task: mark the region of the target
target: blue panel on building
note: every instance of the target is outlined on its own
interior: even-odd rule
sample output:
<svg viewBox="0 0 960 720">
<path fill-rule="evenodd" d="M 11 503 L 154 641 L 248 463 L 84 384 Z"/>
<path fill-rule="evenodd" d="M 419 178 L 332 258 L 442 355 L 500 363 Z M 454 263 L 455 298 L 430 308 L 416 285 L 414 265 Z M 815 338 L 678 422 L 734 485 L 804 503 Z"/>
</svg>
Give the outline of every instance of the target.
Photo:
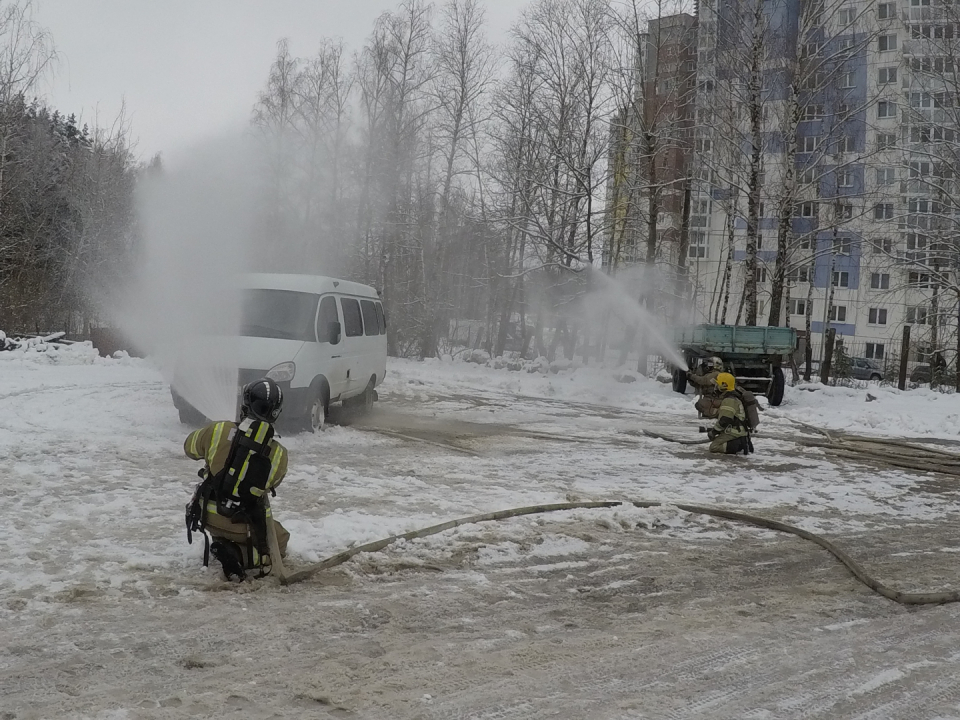
<svg viewBox="0 0 960 720">
<path fill-rule="evenodd" d="M 815 260 L 813 284 L 818 288 L 826 288 L 831 280 L 830 274 L 832 266 L 833 272 L 848 272 L 848 284 L 844 289 L 857 289 L 859 285 L 859 279 L 862 250 L 860 237 L 849 232 L 841 232 L 836 235 L 838 240 L 849 240 L 849 255 L 839 254 L 835 255 L 830 252 L 834 239 L 832 231 L 823 231 L 818 235 L 817 244 L 817 254 Z"/>
</svg>

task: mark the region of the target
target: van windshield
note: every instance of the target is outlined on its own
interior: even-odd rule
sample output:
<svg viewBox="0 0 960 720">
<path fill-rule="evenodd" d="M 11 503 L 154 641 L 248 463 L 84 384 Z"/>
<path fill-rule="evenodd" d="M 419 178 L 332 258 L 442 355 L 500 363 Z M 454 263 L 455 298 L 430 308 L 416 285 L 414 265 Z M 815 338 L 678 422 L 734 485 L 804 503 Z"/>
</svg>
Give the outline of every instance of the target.
<svg viewBox="0 0 960 720">
<path fill-rule="evenodd" d="M 308 341 L 312 342 L 316 340 L 314 327 L 319 295 L 299 292 L 269 289 L 248 289 L 243 291 L 242 307 L 243 311 L 239 332 L 240 336 Z"/>
</svg>

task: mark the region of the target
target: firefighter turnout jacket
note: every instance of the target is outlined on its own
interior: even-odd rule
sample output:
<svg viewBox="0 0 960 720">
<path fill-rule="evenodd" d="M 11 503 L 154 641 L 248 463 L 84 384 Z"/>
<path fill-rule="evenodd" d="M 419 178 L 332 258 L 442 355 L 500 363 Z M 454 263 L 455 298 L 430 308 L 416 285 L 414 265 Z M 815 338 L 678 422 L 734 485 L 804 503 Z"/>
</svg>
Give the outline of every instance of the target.
<svg viewBox="0 0 960 720">
<path fill-rule="evenodd" d="M 720 405 L 717 419 L 713 429 L 717 436 L 723 436 L 729 439 L 744 437 L 748 435 L 745 410 L 743 404 L 737 396 L 729 392 L 723 394 Z"/>
<path fill-rule="evenodd" d="M 212 423 L 203 428 L 193 432 L 186 438 L 184 445 L 184 453 L 193 460 L 205 460 L 208 473 L 216 476 L 224 467 L 228 459 L 233 439 L 238 427 L 236 423 L 229 421 L 221 421 Z M 286 449 L 278 442 L 272 439 L 269 443 L 270 453 L 270 469 L 265 490 L 274 490 L 282 481 L 287 471 L 288 455 Z M 259 436 L 269 427 L 267 423 L 260 423 L 257 434 L 253 439 L 261 443 L 264 438 Z M 206 512 L 212 514 L 217 514 L 217 503 L 211 500 L 207 503 Z"/>
</svg>

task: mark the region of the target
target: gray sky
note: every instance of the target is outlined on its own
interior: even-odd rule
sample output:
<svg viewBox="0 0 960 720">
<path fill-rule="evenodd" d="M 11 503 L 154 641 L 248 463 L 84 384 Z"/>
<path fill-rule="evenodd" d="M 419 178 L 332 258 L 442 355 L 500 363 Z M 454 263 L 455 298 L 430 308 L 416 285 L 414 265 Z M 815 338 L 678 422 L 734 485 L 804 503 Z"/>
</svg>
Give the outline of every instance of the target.
<svg viewBox="0 0 960 720">
<path fill-rule="evenodd" d="M 35 18 L 50 31 L 61 58 L 54 77 L 46 85 L 46 94 L 53 107 L 63 112 L 73 112 L 90 124 L 111 125 L 125 99 L 138 154 L 145 159 L 161 150 L 166 156 L 219 132 L 246 124 L 257 93 L 263 86 L 280 37 L 288 37 L 294 56 L 312 55 L 322 37 L 342 37 L 349 50 L 358 50 L 372 29 L 376 16 L 399 5 L 399 0 L 55 0 L 36 0 Z M 501 43 L 527 0 L 485 0 L 489 38 Z"/>
</svg>

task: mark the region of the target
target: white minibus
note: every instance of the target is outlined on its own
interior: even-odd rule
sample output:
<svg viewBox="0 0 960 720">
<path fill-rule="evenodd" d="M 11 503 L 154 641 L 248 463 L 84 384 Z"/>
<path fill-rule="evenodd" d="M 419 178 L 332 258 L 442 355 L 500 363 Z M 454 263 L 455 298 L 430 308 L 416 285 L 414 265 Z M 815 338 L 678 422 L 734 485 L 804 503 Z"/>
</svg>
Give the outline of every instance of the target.
<svg viewBox="0 0 960 720">
<path fill-rule="evenodd" d="M 218 343 L 237 368 L 239 387 L 264 376 L 274 379 L 285 393 L 281 421 L 289 425 L 292 421 L 314 431 L 321 430 L 331 403 L 338 401 L 361 410 L 369 410 L 377 398 L 376 387 L 385 377 L 387 348 L 385 315 L 379 293 L 370 286 L 329 277 L 291 274 L 249 274 L 240 278 L 241 312 L 237 337 L 229 339 L 229 351 L 223 349 L 225 337 Z M 203 416 L 178 390 L 176 375 L 170 388 L 182 422 L 202 422 Z"/>
</svg>

